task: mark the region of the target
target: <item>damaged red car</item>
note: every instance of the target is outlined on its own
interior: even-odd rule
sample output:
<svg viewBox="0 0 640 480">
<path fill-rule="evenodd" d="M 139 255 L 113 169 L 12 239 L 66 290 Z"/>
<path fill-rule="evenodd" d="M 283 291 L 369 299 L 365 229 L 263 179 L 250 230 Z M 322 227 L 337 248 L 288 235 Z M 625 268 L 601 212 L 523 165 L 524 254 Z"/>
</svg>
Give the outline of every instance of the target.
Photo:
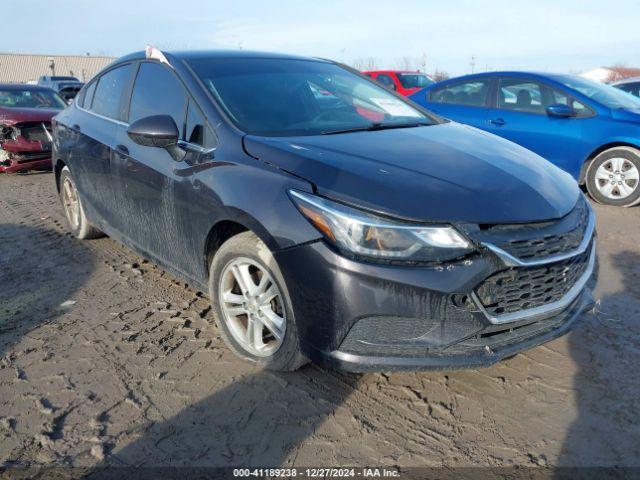
<svg viewBox="0 0 640 480">
<path fill-rule="evenodd" d="M 52 143 L 51 128 L 51 118 L 66 107 L 66 103 L 51 89 L 30 85 L 0 84 L 0 172 L 12 172 L 51 168 L 51 147 Z"/>
</svg>

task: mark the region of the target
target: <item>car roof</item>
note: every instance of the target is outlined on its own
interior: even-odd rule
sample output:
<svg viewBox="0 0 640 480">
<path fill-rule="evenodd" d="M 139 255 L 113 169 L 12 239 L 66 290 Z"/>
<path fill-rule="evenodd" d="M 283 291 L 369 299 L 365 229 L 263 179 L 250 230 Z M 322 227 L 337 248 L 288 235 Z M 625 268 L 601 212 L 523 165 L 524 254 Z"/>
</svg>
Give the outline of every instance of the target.
<svg viewBox="0 0 640 480">
<path fill-rule="evenodd" d="M 163 51 L 163 53 L 170 55 L 175 58 L 185 60 L 217 58 L 219 59 L 240 58 L 286 59 L 325 62 L 330 62 L 324 59 L 300 56 L 289 54 L 285 54 L 270 52 L 246 50 L 190 50 L 186 51 Z M 128 60 L 145 59 L 146 55 L 145 51 L 139 51 L 124 56 L 118 59 L 115 63 Z"/>
<path fill-rule="evenodd" d="M 563 83 L 565 79 L 576 75 L 544 72 L 522 71 L 490 71 L 488 72 L 484 72 L 471 74 L 450 78 L 425 87 L 426 89 L 430 89 L 452 82 L 456 82 L 467 79 L 501 76 L 509 76 L 520 77 L 550 81 L 558 83 Z"/>
<path fill-rule="evenodd" d="M 4 90 L 15 91 L 33 90 L 34 91 L 47 91 L 52 90 L 48 87 L 28 84 L 18 84 L 0 83 L 0 89 Z"/>
<path fill-rule="evenodd" d="M 457 77 L 453 77 L 445 81 L 458 79 L 463 78 L 495 76 L 523 76 L 545 78 L 549 78 L 553 79 L 559 77 L 572 76 L 568 74 L 563 74 L 546 72 L 524 71 L 491 71 L 487 72 L 484 72 L 469 74 Z"/>
<path fill-rule="evenodd" d="M 421 74 L 426 75 L 426 73 L 414 70 L 366 70 L 368 71 L 363 71 L 363 73 L 402 73 Z"/>
</svg>

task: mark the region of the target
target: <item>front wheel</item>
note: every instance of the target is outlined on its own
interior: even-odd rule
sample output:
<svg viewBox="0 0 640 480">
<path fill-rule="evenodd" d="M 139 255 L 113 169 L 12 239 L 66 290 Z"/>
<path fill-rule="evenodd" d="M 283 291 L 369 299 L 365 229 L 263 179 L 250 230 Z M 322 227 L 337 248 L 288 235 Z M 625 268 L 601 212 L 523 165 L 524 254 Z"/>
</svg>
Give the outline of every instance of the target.
<svg viewBox="0 0 640 480">
<path fill-rule="evenodd" d="M 301 351 L 291 301 L 281 272 L 272 254 L 263 242 L 253 232 L 243 232 L 226 241 L 216 253 L 210 266 L 209 285 L 209 294 L 220 331 L 225 342 L 236 355 L 269 369 L 285 371 L 295 370 L 307 362 Z"/>
<path fill-rule="evenodd" d="M 640 201 L 640 151 L 630 147 L 615 147 L 601 153 L 592 160 L 588 168 L 586 176 L 586 185 L 590 196 L 600 203 L 615 206 L 632 206 Z"/>
</svg>

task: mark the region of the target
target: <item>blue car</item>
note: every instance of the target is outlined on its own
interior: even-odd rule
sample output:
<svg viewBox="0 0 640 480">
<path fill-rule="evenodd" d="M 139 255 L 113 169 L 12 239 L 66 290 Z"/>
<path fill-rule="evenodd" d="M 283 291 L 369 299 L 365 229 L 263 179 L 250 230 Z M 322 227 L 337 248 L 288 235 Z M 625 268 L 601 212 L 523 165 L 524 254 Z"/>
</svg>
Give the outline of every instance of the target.
<svg viewBox="0 0 640 480">
<path fill-rule="evenodd" d="M 639 174 L 640 170 L 640 99 L 610 86 L 599 84 L 577 76 L 528 73 L 522 72 L 491 72 L 455 78 L 432 85 L 412 95 L 411 100 L 446 118 L 473 126 L 510 140 L 538 154 L 569 173 L 582 185 L 586 186 L 592 198 L 601 203 L 618 206 L 630 206 L 640 202 Z"/>
</svg>

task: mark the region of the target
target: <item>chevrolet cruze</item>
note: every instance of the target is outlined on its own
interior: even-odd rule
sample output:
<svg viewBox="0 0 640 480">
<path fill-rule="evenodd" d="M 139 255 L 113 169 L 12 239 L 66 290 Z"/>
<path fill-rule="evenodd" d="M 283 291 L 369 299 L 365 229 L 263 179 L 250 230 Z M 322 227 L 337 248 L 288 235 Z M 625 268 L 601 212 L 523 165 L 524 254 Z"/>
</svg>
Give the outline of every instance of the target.
<svg viewBox="0 0 640 480">
<path fill-rule="evenodd" d="M 521 146 L 476 129 L 441 119 L 347 67 L 326 60 L 241 51 L 163 53 L 151 47 L 115 61 L 82 89 L 74 103 L 54 119 L 54 161 L 56 182 L 71 231 L 81 240 L 105 233 L 208 293 L 222 337 L 235 354 L 270 369 L 293 370 L 310 360 L 352 371 L 470 367 L 488 365 L 561 335 L 593 304 L 588 282 L 595 263 L 594 214 L 572 177 Z"/>
</svg>

